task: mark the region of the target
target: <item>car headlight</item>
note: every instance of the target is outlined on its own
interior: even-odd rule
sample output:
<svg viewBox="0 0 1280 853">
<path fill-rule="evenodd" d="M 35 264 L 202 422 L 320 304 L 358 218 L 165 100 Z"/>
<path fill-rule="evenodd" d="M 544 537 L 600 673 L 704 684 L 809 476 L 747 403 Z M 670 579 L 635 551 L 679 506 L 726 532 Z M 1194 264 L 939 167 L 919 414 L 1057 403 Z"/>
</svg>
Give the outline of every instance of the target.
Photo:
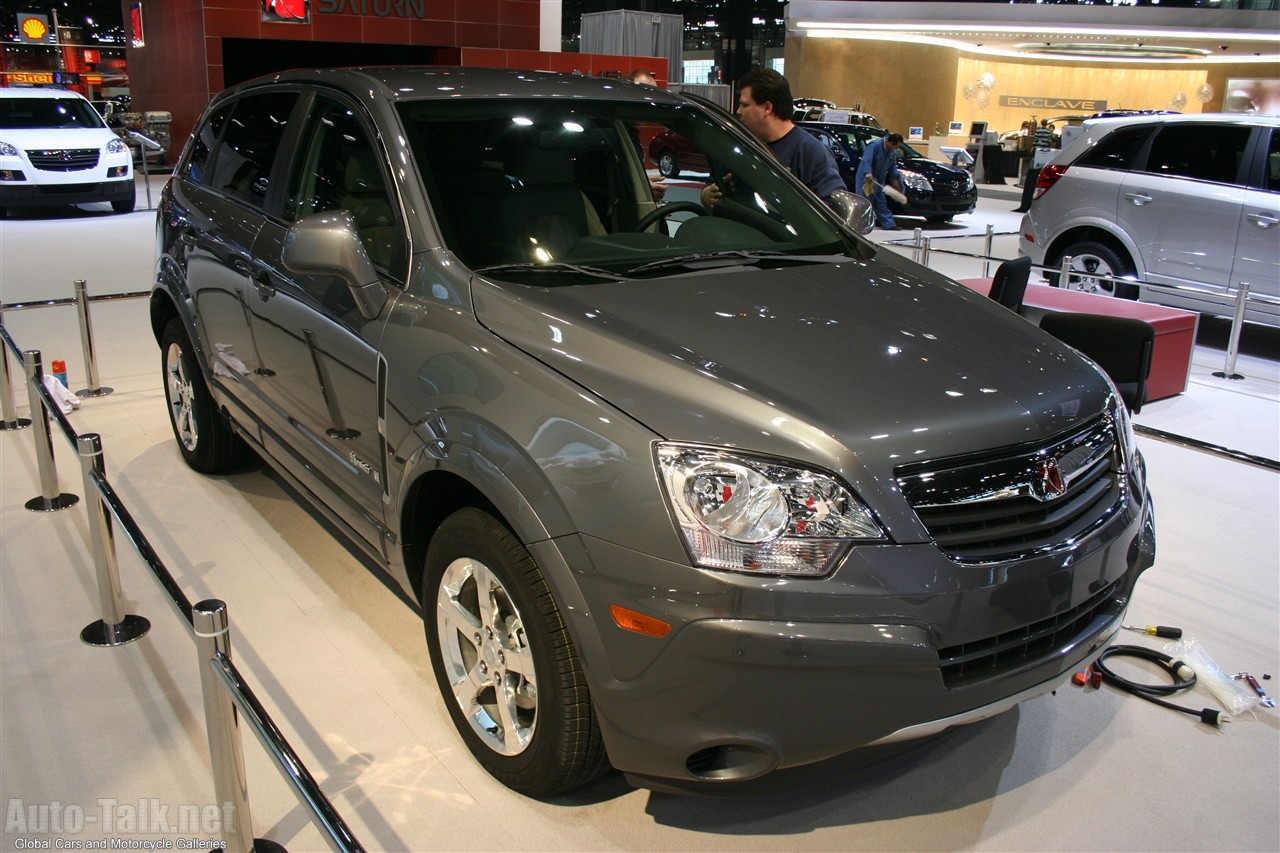
<svg viewBox="0 0 1280 853">
<path fill-rule="evenodd" d="M 106 151 L 111 154 L 118 154 L 127 152 L 128 150 L 127 146 L 124 141 L 117 137 L 109 141 L 106 146 Z"/>
<path fill-rule="evenodd" d="M 836 477 L 781 461 L 754 457 L 723 449 L 661 442 L 656 449 L 658 468 L 681 532 L 695 564 L 707 568 L 774 575 L 822 576 L 831 571 L 852 541 L 881 541 L 887 538 L 871 513 Z"/>
<path fill-rule="evenodd" d="M 964 191 L 972 190 L 975 186 L 974 180 L 972 174 L 966 171 L 964 177 Z"/>
<path fill-rule="evenodd" d="M 933 188 L 929 180 L 922 175 L 918 173 L 906 171 L 900 171 L 899 174 L 903 184 L 906 188 L 917 192 L 928 193 L 932 192 Z"/>
<path fill-rule="evenodd" d="M 6 142 L 0 141 L 0 156 L 19 156 L 19 151 L 15 146 Z"/>
<path fill-rule="evenodd" d="M 1119 459 L 1123 474 L 1133 470 L 1135 462 L 1136 444 L 1131 415 L 1127 407 L 1115 390 L 1108 401 L 1108 414 L 1114 425 L 1117 441 L 1119 445 Z"/>
</svg>

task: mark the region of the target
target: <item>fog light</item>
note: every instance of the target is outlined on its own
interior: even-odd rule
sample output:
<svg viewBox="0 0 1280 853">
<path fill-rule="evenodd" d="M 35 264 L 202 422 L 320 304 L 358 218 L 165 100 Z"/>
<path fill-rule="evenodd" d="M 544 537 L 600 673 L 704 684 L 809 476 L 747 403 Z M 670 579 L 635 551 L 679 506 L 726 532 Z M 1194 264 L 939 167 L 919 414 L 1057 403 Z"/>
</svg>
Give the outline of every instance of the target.
<svg viewBox="0 0 1280 853">
<path fill-rule="evenodd" d="M 107 178 L 115 178 L 127 176 L 128 166 L 117 166 L 115 167 L 110 167 L 107 172 Z"/>
<path fill-rule="evenodd" d="M 20 170 L 7 170 L 0 170 L 0 180 L 5 181 L 20 181 L 25 180 L 25 174 Z"/>
</svg>

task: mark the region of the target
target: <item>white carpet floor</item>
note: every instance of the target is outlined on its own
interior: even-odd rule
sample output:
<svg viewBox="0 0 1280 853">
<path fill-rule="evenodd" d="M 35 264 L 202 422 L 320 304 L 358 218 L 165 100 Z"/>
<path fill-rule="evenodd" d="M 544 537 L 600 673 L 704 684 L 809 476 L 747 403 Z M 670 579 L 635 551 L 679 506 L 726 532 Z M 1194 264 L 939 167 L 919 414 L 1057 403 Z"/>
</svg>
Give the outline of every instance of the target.
<svg viewBox="0 0 1280 853">
<path fill-rule="evenodd" d="M 419 619 L 262 471 L 204 478 L 181 465 L 170 433 L 144 299 L 95 303 L 93 314 L 101 382 L 115 393 L 86 401 L 69 419 L 77 432 L 102 434 L 109 478 L 191 601 L 213 596 L 229 603 L 234 658 L 366 850 L 729 851 L 979 850 L 984 851 L 1280 851 L 1280 717 L 1262 708 L 1218 730 L 1111 689 L 1064 688 L 993 719 L 900 749 L 862 753 L 775 775 L 750 796 L 690 798 L 634 790 L 614 774 L 570 798 L 543 803 L 512 794 L 479 769 L 455 734 L 432 682 Z M 217 838 L 204 807 L 214 801 L 195 652 L 166 599 L 121 535 L 120 570 L 128 611 L 151 619 L 151 633 L 131 645 L 107 650 L 81 644 L 79 630 L 100 617 L 84 507 L 34 514 L 22 505 L 41 492 L 30 430 L 0 433 L 0 802 L 5 808 L 3 849 L 153 842 L 177 848 Z M 1263 687 L 1280 695 L 1280 474 L 1142 437 L 1157 512 L 1158 562 L 1138 583 L 1128 622 L 1180 626 L 1227 671 L 1277 675 Z M 0 302 L 69 298 L 74 279 L 87 279 L 91 295 L 146 291 L 154 260 L 154 213 L 116 215 L 89 207 L 17 212 L 0 222 Z M 1224 365 L 1222 349 L 1198 347 L 1188 392 L 1144 408 L 1138 423 L 1274 459 L 1280 458 L 1280 372 L 1273 334 L 1253 329 L 1237 369 L 1249 378 L 1235 383 L 1211 376 Z M 295 852 L 328 848 L 251 734 L 243 737 L 254 832 Z M 8 310 L 3 323 L 21 347 L 67 361 L 72 389 L 86 385 L 73 308 Z M 1016 199 L 988 195 L 975 214 L 929 234 L 1016 230 Z M 77 458 L 60 434 L 53 435 L 61 491 L 84 495 Z M 979 275 L 980 262 L 935 253 L 931 265 L 957 276 Z M 1198 708 L 1220 706 L 1202 685 L 1174 700 Z M 1165 641 L 1124 632 L 1121 641 L 1160 648 Z M 1013 237 L 999 237 L 995 253 L 1013 256 Z M 978 252 L 981 239 L 946 243 Z M 23 416 L 28 404 L 20 386 L 14 397 Z"/>
</svg>

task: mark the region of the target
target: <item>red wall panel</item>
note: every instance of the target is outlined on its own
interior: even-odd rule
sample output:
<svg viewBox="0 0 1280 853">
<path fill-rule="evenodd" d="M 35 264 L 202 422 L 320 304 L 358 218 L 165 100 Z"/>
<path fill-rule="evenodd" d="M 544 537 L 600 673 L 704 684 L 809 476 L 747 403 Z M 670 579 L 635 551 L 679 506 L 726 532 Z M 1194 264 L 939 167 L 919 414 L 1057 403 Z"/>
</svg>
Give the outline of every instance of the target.
<svg viewBox="0 0 1280 853">
<path fill-rule="evenodd" d="M 273 41 L 415 45 L 438 47 L 432 61 L 443 64 L 525 68 L 594 74 L 606 71 L 626 72 L 641 67 L 655 72 L 661 84 L 666 78 L 665 59 L 539 52 L 539 0 L 423 0 L 423 18 L 319 12 L 320 3 L 313 0 L 310 24 L 263 23 L 261 0 L 143 0 L 146 46 L 126 50 L 134 109 L 172 111 L 174 148 L 183 144 L 210 97 L 224 87 L 225 38 L 262 40 L 267 51 Z M 415 8 L 368 4 L 343 6 L 344 12 L 357 8 Z M 129 19 L 129 0 L 120 0 L 125 21 Z M 329 64 L 345 65 L 340 55 Z"/>
</svg>

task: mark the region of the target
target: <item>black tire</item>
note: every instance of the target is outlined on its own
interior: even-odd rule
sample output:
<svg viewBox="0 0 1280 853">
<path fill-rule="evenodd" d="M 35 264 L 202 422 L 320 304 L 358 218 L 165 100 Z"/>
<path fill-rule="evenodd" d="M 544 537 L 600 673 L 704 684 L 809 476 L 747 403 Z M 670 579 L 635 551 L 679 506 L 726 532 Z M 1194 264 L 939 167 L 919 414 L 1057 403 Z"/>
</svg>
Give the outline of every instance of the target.
<svg viewBox="0 0 1280 853">
<path fill-rule="evenodd" d="M 113 211 L 119 213 L 126 213 L 131 212 L 135 209 L 136 203 L 136 188 L 131 188 L 129 198 L 114 200 L 110 202 Z"/>
<path fill-rule="evenodd" d="M 236 435 L 227 420 L 215 407 L 193 351 L 189 337 L 180 318 L 174 317 L 166 325 L 161 338 L 161 366 L 169 418 L 179 450 L 188 466 L 201 473 L 212 474 L 240 467 L 249 460 L 251 453 L 240 437 Z"/>
<path fill-rule="evenodd" d="M 668 149 L 661 151 L 656 161 L 659 172 L 664 178 L 674 178 L 679 176 L 680 170 L 675 154 L 672 150 Z"/>
<path fill-rule="evenodd" d="M 1136 285 L 1088 278 L 1090 274 L 1118 276 L 1133 275 L 1134 265 L 1128 257 L 1108 245 L 1087 239 L 1071 245 L 1055 255 L 1048 265 L 1060 270 L 1062 257 L 1072 257 L 1071 270 L 1082 275 L 1073 277 L 1069 288 L 1132 300 L 1137 299 L 1138 289 Z M 1046 280 L 1053 286 L 1060 286 L 1058 273 L 1046 273 Z"/>
<path fill-rule="evenodd" d="M 439 690 L 455 727 L 477 761 L 502 784 L 529 797 L 545 797 L 565 793 L 594 779 L 609 767 L 579 658 L 548 586 L 533 558 L 506 526 L 481 509 L 466 508 L 447 517 L 432 539 L 425 559 L 422 605 L 428 647 Z M 506 701 L 500 702 L 496 684 L 502 683 Z"/>
</svg>

